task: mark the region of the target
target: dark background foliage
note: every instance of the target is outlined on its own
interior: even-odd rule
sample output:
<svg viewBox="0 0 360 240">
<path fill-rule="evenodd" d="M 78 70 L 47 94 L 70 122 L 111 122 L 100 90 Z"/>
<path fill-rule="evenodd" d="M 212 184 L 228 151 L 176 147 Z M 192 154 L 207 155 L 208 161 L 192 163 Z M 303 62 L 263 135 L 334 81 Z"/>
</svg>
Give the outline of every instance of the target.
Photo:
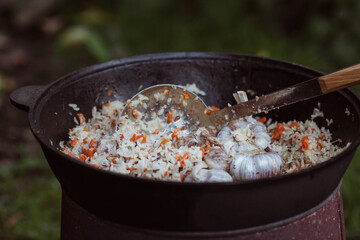
<svg viewBox="0 0 360 240">
<path fill-rule="evenodd" d="M 116 58 L 145 53 L 177 51 L 212 51 L 244 53 L 272 57 L 297 63 L 326 72 L 330 72 L 359 62 L 360 44 L 360 29 L 358 25 L 360 18 L 360 2 L 355 0 L 343 1 L 337 0 L 297 1 L 275 0 L 246 0 L 242 1 L 230 0 L 217 1 L 213 0 L 126 0 L 114 1 L 84 0 L 72 1 L 50 0 L 0 0 L 0 189 L 0 239 L 59 239 L 60 207 L 61 191 L 58 183 L 48 167 L 39 147 L 28 128 L 26 114 L 16 109 L 9 104 L 8 94 L 19 86 L 50 83 L 57 78 L 81 67 Z M 343 193 L 347 236 L 350 240 L 360 238 L 360 194 L 357 190 L 360 183 L 360 155 L 359 150 L 343 179 Z M 360 93 L 360 86 L 354 88 Z"/>
</svg>

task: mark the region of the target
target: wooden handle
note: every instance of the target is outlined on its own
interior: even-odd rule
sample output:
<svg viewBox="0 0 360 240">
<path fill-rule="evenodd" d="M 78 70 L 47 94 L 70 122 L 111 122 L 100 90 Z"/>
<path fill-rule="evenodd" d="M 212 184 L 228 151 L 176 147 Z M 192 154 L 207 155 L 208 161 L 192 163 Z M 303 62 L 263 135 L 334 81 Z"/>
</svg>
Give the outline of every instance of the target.
<svg viewBox="0 0 360 240">
<path fill-rule="evenodd" d="M 358 84 L 360 84 L 360 64 L 355 65 L 338 71 L 330 74 L 319 77 L 318 80 L 320 86 L 322 91 L 324 94 L 348 87 Z"/>
</svg>

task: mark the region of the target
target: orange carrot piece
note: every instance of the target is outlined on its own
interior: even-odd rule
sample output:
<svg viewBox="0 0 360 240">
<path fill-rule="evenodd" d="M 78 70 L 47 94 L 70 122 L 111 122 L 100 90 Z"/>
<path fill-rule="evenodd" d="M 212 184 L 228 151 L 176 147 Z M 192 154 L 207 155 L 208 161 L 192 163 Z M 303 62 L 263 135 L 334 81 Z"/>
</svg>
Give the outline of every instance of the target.
<svg viewBox="0 0 360 240">
<path fill-rule="evenodd" d="M 108 96 L 111 96 L 113 92 L 112 90 L 108 90 Z"/>
<path fill-rule="evenodd" d="M 179 161 L 180 163 L 184 163 L 182 162 L 189 157 L 189 152 L 186 152 L 181 158 Z"/>
<path fill-rule="evenodd" d="M 146 143 L 146 140 L 147 138 L 145 134 L 143 134 L 142 137 L 143 138 L 141 142 L 142 144 Z"/>
<path fill-rule="evenodd" d="M 82 151 L 82 153 L 88 157 L 91 157 L 89 158 L 93 157 L 94 153 L 94 149 L 87 149 L 83 148 Z"/>
<path fill-rule="evenodd" d="M 275 131 L 275 132 L 272 137 L 277 140 L 279 140 L 284 130 L 284 125 L 282 123 L 278 123 L 276 128 Z"/>
<path fill-rule="evenodd" d="M 216 111 L 221 109 L 220 108 L 213 106 L 210 107 L 212 111 Z"/>
<path fill-rule="evenodd" d="M 70 145 L 73 147 L 77 144 L 78 140 L 76 137 L 71 141 Z"/>
<path fill-rule="evenodd" d="M 168 175 L 168 171 L 165 171 L 164 176 L 167 176 Z"/>
<path fill-rule="evenodd" d="M 321 145 L 320 140 L 324 140 L 320 138 L 321 139 L 317 138 L 316 137 L 317 142 L 317 146 L 321 148 L 322 147 L 322 143 Z M 323 135 L 323 137 L 324 137 L 324 136 Z"/>
<path fill-rule="evenodd" d="M 142 171 L 147 172 L 147 168 L 146 168 Z"/>
<path fill-rule="evenodd" d="M 87 158 L 88 157 L 84 155 L 80 155 L 79 157 L 80 161 L 85 162 Z"/>
<path fill-rule="evenodd" d="M 82 113 L 78 113 L 77 116 L 79 120 L 81 126 L 85 121 L 86 123 L 86 119 Z"/>
<path fill-rule="evenodd" d="M 183 94 L 184 99 L 187 100 L 189 99 L 189 94 L 188 93 L 184 91 Z"/>
<path fill-rule="evenodd" d="M 136 134 L 133 134 L 133 135 L 129 140 L 133 142 L 136 140 Z"/>
<path fill-rule="evenodd" d="M 279 140 L 281 136 L 281 134 L 277 132 L 271 136 L 273 137 L 273 138 L 277 140 Z"/>
<path fill-rule="evenodd" d="M 284 129 L 284 125 L 282 123 L 278 123 L 276 129 L 279 133 L 281 130 L 281 133 Z"/>
<path fill-rule="evenodd" d="M 154 134 L 158 134 L 159 133 L 159 129 L 154 129 L 156 130 L 152 133 Z"/>
<path fill-rule="evenodd" d="M 302 142 L 302 146 L 298 149 L 301 151 L 308 150 L 309 148 L 309 144 L 308 140 L 309 142 L 308 136 L 304 136 L 306 137 L 303 137 L 301 141 Z"/>
<path fill-rule="evenodd" d="M 124 135 L 122 133 L 120 136 L 120 139 L 124 139 Z"/>
<path fill-rule="evenodd" d="M 204 148 L 200 148 L 200 149 L 202 153 L 202 159 L 204 157 L 205 153 L 205 149 Z"/>
<path fill-rule="evenodd" d="M 209 115 L 211 114 L 211 111 L 208 109 L 206 109 L 205 112 L 208 116 Z"/>
<path fill-rule="evenodd" d="M 164 138 L 160 144 L 160 146 L 165 145 L 168 141 L 169 143 L 170 139 Z"/>
<path fill-rule="evenodd" d="M 93 166 L 98 168 L 101 167 L 97 164 L 90 164 Z"/>
<path fill-rule="evenodd" d="M 167 118 L 167 123 L 171 123 L 173 119 L 173 113 L 171 112 L 169 112 Z"/>
<path fill-rule="evenodd" d="M 174 120 L 175 122 L 179 120 L 180 120 L 180 116 L 176 116 Z"/>
<path fill-rule="evenodd" d="M 105 107 L 109 107 L 110 105 L 109 101 L 108 103 L 105 103 L 104 105 Z"/>
<path fill-rule="evenodd" d="M 91 139 L 91 140 L 89 144 L 89 148 L 97 149 L 96 148 L 94 145 L 95 139 Z"/>
<path fill-rule="evenodd" d="M 308 136 L 306 136 L 302 138 L 302 143 L 304 147 L 306 150 L 309 149 L 309 140 Z"/>
<path fill-rule="evenodd" d="M 183 155 L 182 159 L 179 160 L 184 160 L 188 158 L 189 156 L 189 152 L 187 152 Z"/>
<path fill-rule="evenodd" d="M 259 122 L 264 123 L 268 120 L 267 119 L 265 116 L 257 120 Z"/>
<path fill-rule="evenodd" d="M 172 140 L 174 138 L 178 139 L 178 132 L 181 130 L 179 128 L 175 128 L 174 131 L 171 136 Z"/>
<path fill-rule="evenodd" d="M 211 145 L 208 145 L 205 147 L 205 151 L 208 151 L 212 148 Z"/>
<path fill-rule="evenodd" d="M 132 114 L 134 118 L 138 118 L 140 116 L 138 112 L 134 109 L 132 110 Z"/>
</svg>

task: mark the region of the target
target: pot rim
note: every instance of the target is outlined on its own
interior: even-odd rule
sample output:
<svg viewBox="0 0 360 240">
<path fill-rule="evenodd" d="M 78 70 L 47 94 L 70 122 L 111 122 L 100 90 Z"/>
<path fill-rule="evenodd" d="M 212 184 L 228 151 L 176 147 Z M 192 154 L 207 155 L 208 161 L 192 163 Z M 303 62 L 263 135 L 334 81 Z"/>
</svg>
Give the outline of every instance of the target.
<svg viewBox="0 0 360 240">
<path fill-rule="evenodd" d="M 44 95 L 55 89 L 67 84 L 71 81 L 78 80 L 96 73 L 108 70 L 115 67 L 134 64 L 144 62 L 171 60 L 191 59 L 208 60 L 235 60 L 241 58 L 252 61 L 276 64 L 280 70 L 283 65 L 289 68 L 289 66 L 295 67 L 294 72 L 297 68 L 303 75 L 305 71 L 313 75 L 323 75 L 324 73 L 299 64 L 273 58 L 253 55 L 227 52 L 165 52 L 163 53 L 152 53 L 125 57 L 85 67 L 74 71 L 60 78 L 46 86 L 44 90 L 38 97 L 32 106 L 30 106 L 28 115 L 31 129 L 34 135 L 41 144 L 72 163 L 79 164 L 91 171 L 96 171 L 101 174 L 106 174 L 110 176 L 124 178 L 135 182 L 142 183 L 155 184 L 167 186 L 176 186 L 209 188 L 213 189 L 231 187 L 239 187 L 246 184 L 259 184 L 267 182 L 276 182 L 284 179 L 295 178 L 323 168 L 334 163 L 339 159 L 351 154 L 357 148 L 360 143 L 360 135 L 355 141 L 351 143 L 349 147 L 336 156 L 314 166 L 299 171 L 294 173 L 279 175 L 267 178 L 241 181 L 242 182 L 222 182 L 200 183 L 194 183 L 158 180 L 131 176 L 97 168 L 68 156 L 62 152 L 43 136 L 39 127 L 39 122 L 36 118 L 37 113 L 43 109 L 38 107 L 44 98 Z M 359 105 L 353 105 L 357 116 L 360 117 L 360 96 L 356 94 L 354 90 L 349 88 L 338 91 L 342 96 L 359 102 Z"/>
</svg>

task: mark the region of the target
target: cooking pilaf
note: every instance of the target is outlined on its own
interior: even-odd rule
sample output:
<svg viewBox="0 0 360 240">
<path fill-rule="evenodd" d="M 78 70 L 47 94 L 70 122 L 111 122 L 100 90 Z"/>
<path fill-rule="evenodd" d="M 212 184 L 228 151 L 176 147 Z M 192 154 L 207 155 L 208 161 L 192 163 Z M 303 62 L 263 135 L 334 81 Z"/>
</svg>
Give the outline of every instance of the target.
<svg viewBox="0 0 360 240">
<path fill-rule="evenodd" d="M 208 131 L 202 127 L 191 133 L 181 125 L 181 113 L 175 110 L 171 112 L 159 111 L 153 113 L 152 121 L 131 121 L 128 116 L 119 116 L 126 102 L 114 101 L 106 103 L 99 111 L 95 106 L 92 110 L 92 117 L 88 119 L 81 113 L 77 113 L 76 126 L 69 131 L 69 141 L 60 143 L 61 151 L 74 158 L 98 168 L 133 176 L 160 180 L 183 181 L 230 181 L 237 180 L 229 170 L 229 166 L 223 168 L 224 173 L 214 167 L 206 157 L 214 154 L 214 150 L 221 150 L 226 144 L 215 137 L 217 133 Z M 231 136 L 233 141 L 241 142 L 247 141 L 251 151 L 264 154 L 271 151 L 279 154 L 283 161 L 281 168 L 282 174 L 295 172 L 322 162 L 342 152 L 349 144 L 343 148 L 333 144 L 331 133 L 324 127 L 320 127 L 312 120 L 317 117 L 323 117 L 322 111 L 315 107 L 312 117 L 304 122 L 295 120 L 281 123 L 273 122 L 265 117 L 256 120 L 252 117 L 240 118 L 240 122 L 249 124 L 240 132 L 243 136 L 233 131 Z M 263 126 L 271 140 L 266 146 L 265 151 L 252 142 L 255 127 Z M 135 111 L 131 113 L 135 119 L 140 118 L 141 114 Z M 75 104 L 68 105 L 75 110 L 79 110 Z M 203 174 L 202 178 L 194 177 L 195 174 Z M 228 165 L 230 165 L 233 158 L 229 157 Z M 212 107 L 212 111 L 219 108 Z M 250 154 L 248 150 L 244 154 Z M 242 151 L 235 154 L 243 154 Z M 225 152 L 230 156 L 230 152 Z"/>
</svg>

